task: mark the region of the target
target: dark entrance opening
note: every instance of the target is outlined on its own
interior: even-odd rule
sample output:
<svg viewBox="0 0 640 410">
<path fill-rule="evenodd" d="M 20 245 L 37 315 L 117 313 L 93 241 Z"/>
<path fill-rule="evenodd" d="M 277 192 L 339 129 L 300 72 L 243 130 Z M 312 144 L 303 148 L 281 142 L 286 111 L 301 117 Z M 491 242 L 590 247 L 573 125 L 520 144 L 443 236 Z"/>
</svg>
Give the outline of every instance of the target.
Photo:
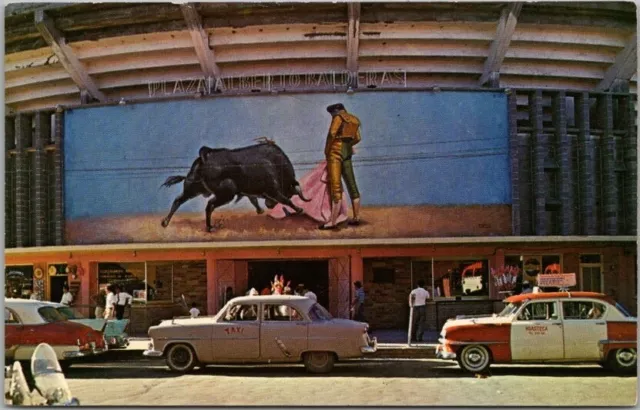
<svg viewBox="0 0 640 410">
<path fill-rule="evenodd" d="M 67 279 L 68 279 L 66 275 L 58 275 L 54 276 L 50 276 L 50 301 L 60 303 L 63 295 L 63 288 L 67 283 Z"/>
<path fill-rule="evenodd" d="M 270 287 L 270 283 L 274 280 L 275 275 L 283 275 L 286 283 L 291 280 L 290 286 L 294 292 L 297 285 L 302 283 L 310 290 L 316 294 L 320 304 L 328 309 L 329 305 L 329 283 L 328 260 L 320 260 L 284 261 L 280 260 L 278 261 L 250 261 L 248 264 L 248 285 L 249 289 L 253 287 L 259 292 L 266 287 Z"/>
</svg>

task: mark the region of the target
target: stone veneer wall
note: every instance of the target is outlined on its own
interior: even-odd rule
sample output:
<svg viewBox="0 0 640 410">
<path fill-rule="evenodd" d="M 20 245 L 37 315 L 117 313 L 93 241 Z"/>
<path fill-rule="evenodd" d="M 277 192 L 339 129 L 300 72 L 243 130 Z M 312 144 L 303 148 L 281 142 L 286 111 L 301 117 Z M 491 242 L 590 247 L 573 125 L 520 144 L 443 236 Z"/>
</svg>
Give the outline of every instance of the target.
<svg viewBox="0 0 640 410">
<path fill-rule="evenodd" d="M 409 313 L 408 302 L 408 296 L 411 290 L 411 260 L 407 258 L 390 258 L 386 259 L 364 259 L 364 288 L 366 296 L 365 303 L 365 317 L 372 329 L 389 329 L 406 328 L 408 324 Z M 374 262 L 395 270 L 394 283 L 373 283 L 373 266 Z"/>
</svg>

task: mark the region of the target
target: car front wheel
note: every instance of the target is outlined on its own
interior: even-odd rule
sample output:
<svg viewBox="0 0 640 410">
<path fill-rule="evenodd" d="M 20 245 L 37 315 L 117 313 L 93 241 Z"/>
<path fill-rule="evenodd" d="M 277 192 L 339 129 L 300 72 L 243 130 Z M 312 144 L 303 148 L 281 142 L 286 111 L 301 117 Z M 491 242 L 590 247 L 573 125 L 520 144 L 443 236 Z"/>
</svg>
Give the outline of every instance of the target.
<svg viewBox="0 0 640 410">
<path fill-rule="evenodd" d="M 637 354 L 636 349 L 632 348 L 623 348 L 621 349 L 617 349 L 609 353 L 607 364 L 607 368 L 619 373 L 632 373 L 636 371 L 637 358 Z"/>
<path fill-rule="evenodd" d="M 305 367 L 309 372 L 314 373 L 327 373 L 331 371 L 334 365 L 335 357 L 333 353 L 329 352 L 309 352 L 304 355 L 304 363 Z"/>
<path fill-rule="evenodd" d="M 491 363 L 491 356 L 487 348 L 481 345 L 468 345 L 462 349 L 459 355 L 459 364 L 466 371 L 474 373 L 479 373 L 488 369 Z"/>
<path fill-rule="evenodd" d="M 194 368 L 197 362 L 195 354 L 190 346 L 183 344 L 177 344 L 170 347 L 166 355 L 166 360 L 167 364 L 171 370 L 182 373 L 188 372 Z"/>
</svg>

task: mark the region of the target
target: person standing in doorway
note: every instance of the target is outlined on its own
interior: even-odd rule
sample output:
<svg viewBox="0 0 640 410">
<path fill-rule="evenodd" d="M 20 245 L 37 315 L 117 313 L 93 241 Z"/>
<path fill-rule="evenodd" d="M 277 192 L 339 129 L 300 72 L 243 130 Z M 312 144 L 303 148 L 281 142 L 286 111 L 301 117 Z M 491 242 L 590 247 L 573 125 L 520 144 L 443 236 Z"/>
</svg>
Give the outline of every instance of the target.
<svg viewBox="0 0 640 410">
<path fill-rule="evenodd" d="M 124 314 L 126 307 L 131 305 L 132 300 L 132 296 L 125 291 L 125 290 L 120 288 L 120 286 L 116 286 L 115 289 L 116 294 L 115 311 L 116 316 L 117 320 L 121 320 L 124 318 Z"/>
<path fill-rule="evenodd" d="M 114 291 L 114 286 L 110 284 L 107 287 L 107 293 L 105 305 L 104 318 L 107 319 L 113 319 L 114 313 L 116 302 L 116 297 Z"/>
<path fill-rule="evenodd" d="M 106 293 L 104 289 L 101 289 L 98 293 L 93 296 L 92 299 L 93 301 L 96 305 L 94 313 L 95 313 L 95 318 L 103 318 L 104 316 L 105 307 L 106 303 Z"/>
<path fill-rule="evenodd" d="M 191 316 L 191 318 L 197 318 L 200 314 L 200 312 L 198 308 L 197 310 L 197 305 L 194 301 L 191 306 L 191 308 L 189 312 Z"/>
<path fill-rule="evenodd" d="M 360 120 L 355 116 L 347 112 L 343 104 L 328 105 L 327 110 L 332 116 L 332 120 L 325 144 L 325 155 L 327 162 L 327 169 L 329 184 L 329 190 L 331 202 L 331 221 L 318 227 L 323 230 L 334 230 L 338 228 L 337 221 L 342 199 L 342 179 L 344 179 L 352 204 L 353 218 L 347 224 L 356 226 L 360 224 L 360 194 L 357 186 L 352 164 L 352 157 L 354 153 L 354 146 L 361 141 L 360 126 Z"/>
<path fill-rule="evenodd" d="M 422 279 L 418 281 L 418 287 L 411 292 L 409 298 L 409 305 L 413 312 L 413 317 L 414 323 L 411 324 L 412 328 L 416 327 L 416 332 L 415 334 L 417 342 L 422 342 L 426 324 L 426 301 L 430 296 L 429 292 L 424 287 L 426 282 Z"/>
<path fill-rule="evenodd" d="M 361 281 L 355 281 L 354 284 L 355 290 L 355 294 L 351 309 L 353 313 L 353 320 L 363 322 L 365 321 L 364 316 L 364 311 L 365 293 Z"/>
<path fill-rule="evenodd" d="M 63 305 L 67 306 L 71 306 L 73 303 L 73 296 L 70 291 L 68 286 L 64 284 L 63 291 L 63 295 L 60 303 Z"/>
</svg>

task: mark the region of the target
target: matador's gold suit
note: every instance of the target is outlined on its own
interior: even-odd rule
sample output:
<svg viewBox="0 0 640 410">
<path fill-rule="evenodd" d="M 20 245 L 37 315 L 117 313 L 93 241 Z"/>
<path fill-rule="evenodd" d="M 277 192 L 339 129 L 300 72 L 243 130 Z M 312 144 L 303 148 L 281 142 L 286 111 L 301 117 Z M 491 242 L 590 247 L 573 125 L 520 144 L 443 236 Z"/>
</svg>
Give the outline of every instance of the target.
<svg viewBox="0 0 640 410">
<path fill-rule="evenodd" d="M 328 172 L 330 193 L 333 204 L 342 201 L 342 190 L 341 177 L 343 177 L 350 197 L 352 201 L 360 197 L 353 170 L 351 159 L 353 152 L 352 147 L 361 141 L 360 126 L 360 120 L 355 116 L 348 113 L 342 108 L 333 116 L 325 147 L 325 154 L 328 165 Z"/>
</svg>

